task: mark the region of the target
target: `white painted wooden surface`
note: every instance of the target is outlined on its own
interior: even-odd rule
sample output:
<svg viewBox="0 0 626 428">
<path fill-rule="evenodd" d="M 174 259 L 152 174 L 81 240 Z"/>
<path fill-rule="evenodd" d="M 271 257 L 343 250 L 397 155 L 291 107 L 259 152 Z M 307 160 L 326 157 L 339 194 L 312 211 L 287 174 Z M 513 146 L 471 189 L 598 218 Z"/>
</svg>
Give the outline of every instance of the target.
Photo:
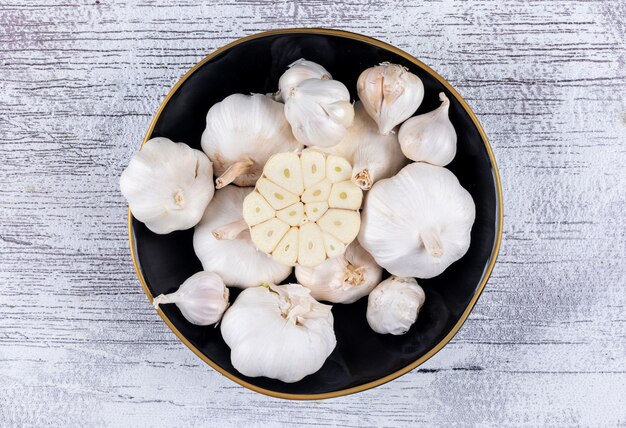
<svg viewBox="0 0 626 428">
<path fill-rule="evenodd" d="M 285 426 L 302 423 L 318 426 L 511 425 L 580 425 L 610 426 L 626 424 L 626 1 L 602 1 L 293 1 L 89 0 L 0 0 L 0 426 L 140 426 L 144 425 Z M 161 321 L 143 294 L 132 268 L 126 237 L 126 205 L 118 190 L 118 176 L 143 137 L 153 113 L 175 80 L 206 54 L 238 37 L 273 28 L 299 26 L 335 27 L 371 35 L 413 53 L 448 79 L 471 104 L 489 135 L 499 163 L 505 194 L 505 234 L 500 257 L 488 286 L 466 325 L 446 348 L 419 369 L 382 387 L 352 396 L 318 402 L 288 402 L 253 393 L 220 376 L 194 356 Z"/>
</svg>

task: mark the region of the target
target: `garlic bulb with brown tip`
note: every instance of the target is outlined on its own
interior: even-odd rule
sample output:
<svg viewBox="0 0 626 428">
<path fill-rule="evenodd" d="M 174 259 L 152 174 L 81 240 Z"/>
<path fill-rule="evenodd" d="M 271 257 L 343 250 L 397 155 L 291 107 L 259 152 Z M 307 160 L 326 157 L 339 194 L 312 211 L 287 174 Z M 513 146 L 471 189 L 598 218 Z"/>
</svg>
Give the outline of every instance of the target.
<svg viewBox="0 0 626 428">
<path fill-rule="evenodd" d="M 128 201 L 131 212 L 136 219 L 142 222 L 154 233 L 165 234 L 178 230 L 185 230 L 197 225 L 214 193 L 212 164 L 204 153 L 194 149 L 183 143 L 176 143 L 166 138 L 158 137 L 146 142 L 139 152 L 135 154 L 122 174 L 120 180 L 121 192 Z"/>
<path fill-rule="evenodd" d="M 449 118 L 449 111 L 450 101 L 442 91 L 439 95 L 442 104 L 436 110 L 410 118 L 402 124 L 398 136 L 401 149 L 405 156 L 414 161 L 420 161 L 440 166 L 444 166 L 451 162 L 456 155 L 457 141 L 457 135 L 454 127 Z"/>
<path fill-rule="evenodd" d="M 454 174 L 445 168 L 424 163 L 416 162 L 406 166 L 394 177 L 378 181 L 367 194 L 362 214 L 362 223 L 358 238 L 360 243 L 374 258 L 379 265 L 394 275 L 405 277 L 429 278 L 439 275 L 451 264 L 461 258 L 469 248 L 471 231 L 475 218 L 475 205 L 468 191 L 463 188 Z"/>
<path fill-rule="evenodd" d="M 279 79 L 279 90 L 275 97 L 277 100 L 281 100 L 284 102 L 288 99 L 292 90 L 305 80 L 312 79 L 331 80 L 332 78 L 331 74 L 322 66 L 312 61 L 301 58 L 288 66 L 288 68 Z"/>
<path fill-rule="evenodd" d="M 255 94 L 251 95 L 233 94 L 211 107 L 206 117 L 206 126 L 201 139 L 202 149 L 212 161 L 217 176 L 215 188 L 219 189 L 231 183 L 241 186 L 252 186 L 259 177 L 264 165 L 273 153 L 298 150 L 303 147 L 294 137 L 284 114 L 284 106 L 265 95 Z"/>
<path fill-rule="evenodd" d="M 415 322 L 419 313 L 425 302 L 425 293 L 414 278 L 405 278 L 392 276 L 376 286 L 369 296 L 366 316 L 369 325 L 376 333 L 383 334 L 401 335 L 406 333 Z"/>
<path fill-rule="evenodd" d="M 420 78 L 401 65 L 384 62 L 377 66 L 369 68 L 362 72 L 357 82 L 357 89 L 359 97 L 363 104 L 365 109 L 378 125 L 379 132 L 385 135 L 391 132 L 393 128 L 412 116 L 421 104 L 424 94 L 424 87 Z"/>
</svg>

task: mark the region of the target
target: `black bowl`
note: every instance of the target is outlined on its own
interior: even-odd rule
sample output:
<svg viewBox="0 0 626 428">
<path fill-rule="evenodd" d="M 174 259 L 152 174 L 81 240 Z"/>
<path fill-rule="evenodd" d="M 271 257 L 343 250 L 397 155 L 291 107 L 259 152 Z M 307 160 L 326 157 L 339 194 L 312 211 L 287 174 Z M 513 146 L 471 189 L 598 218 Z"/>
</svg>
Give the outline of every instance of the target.
<svg viewBox="0 0 626 428">
<path fill-rule="evenodd" d="M 263 377 L 251 378 L 241 375 L 230 363 L 230 350 L 221 337 L 220 328 L 196 326 L 185 320 L 175 305 L 166 305 L 157 311 L 176 335 L 196 354 L 219 372 L 238 383 L 259 392 L 283 398 L 308 399 L 334 397 L 368 389 L 393 379 L 415 368 L 440 350 L 457 332 L 471 311 L 487 281 L 498 253 L 502 227 L 502 196 L 495 160 L 486 137 L 477 119 L 464 100 L 446 81 L 424 64 L 399 49 L 368 37 L 336 30 L 308 29 L 292 29 L 268 32 L 243 38 L 212 53 L 191 69 L 172 89 L 159 108 L 146 135 L 146 140 L 160 136 L 183 142 L 199 150 L 207 110 L 232 93 L 267 93 L 276 91 L 279 77 L 290 63 L 302 57 L 319 63 L 349 88 L 353 99 L 357 99 L 356 80 L 365 68 L 387 61 L 404 65 L 423 80 L 426 96 L 417 114 L 432 110 L 439 106 L 438 92 L 444 91 L 450 100 L 450 118 L 458 133 L 458 150 L 454 161 L 448 167 L 471 194 L 476 204 L 476 220 L 471 233 L 471 245 L 467 254 L 435 279 L 419 280 L 427 296 L 426 304 L 410 331 L 402 336 L 380 335 L 370 330 L 365 317 L 367 298 L 350 305 L 333 305 L 337 346 L 320 370 L 298 382 L 289 384 Z M 203 269 L 193 250 L 191 229 L 162 236 L 153 233 L 129 214 L 129 231 L 132 257 L 141 283 L 150 300 L 157 294 L 173 292 L 186 278 Z M 231 288 L 231 302 L 238 292 Z M 238 260 L 233 260 L 233 269 L 237 269 Z"/>
</svg>

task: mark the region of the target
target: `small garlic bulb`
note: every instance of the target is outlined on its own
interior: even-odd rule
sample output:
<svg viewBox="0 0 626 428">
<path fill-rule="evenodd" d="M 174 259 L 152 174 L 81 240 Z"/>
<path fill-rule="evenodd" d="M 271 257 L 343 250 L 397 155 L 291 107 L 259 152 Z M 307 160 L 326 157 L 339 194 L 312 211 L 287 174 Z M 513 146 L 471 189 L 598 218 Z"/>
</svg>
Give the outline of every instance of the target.
<svg viewBox="0 0 626 428">
<path fill-rule="evenodd" d="M 331 74 L 322 66 L 314 62 L 301 58 L 288 66 L 288 70 L 283 73 L 279 80 L 279 91 L 276 95 L 277 99 L 285 102 L 289 97 L 290 92 L 302 82 L 308 79 L 314 79 L 331 80 L 332 78 Z"/>
<path fill-rule="evenodd" d="M 206 117 L 206 126 L 201 139 L 202 149 L 212 161 L 217 176 L 215 188 L 219 189 L 231 183 L 241 186 L 249 186 L 254 185 L 269 157 L 274 153 L 301 149 L 302 145 L 294 139 L 284 114 L 284 106 L 265 95 L 257 94 L 249 95 L 233 94 L 211 107 Z"/>
<path fill-rule="evenodd" d="M 281 286 L 271 285 L 246 289 L 239 295 L 222 319 L 221 332 L 225 342 L 231 349 L 231 361 L 234 367 L 245 376 L 253 377 L 264 376 L 290 383 L 299 381 L 306 376 L 319 370 L 336 345 L 331 306 L 319 303 L 310 296 L 310 290 L 299 284 L 287 284 Z"/>
<path fill-rule="evenodd" d="M 377 124 L 381 134 L 386 135 L 395 127 L 413 115 L 422 102 L 424 94 L 424 87 L 421 79 L 404 67 L 400 65 L 384 62 L 377 66 L 369 68 L 362 72 L 357 82 L 357 89 L 359 97 L 363 104 L 365 109 Z"/>
<path fill-rule="evenodd" d="M 450 101 L 442 91 L 438 96 L 442 102 L 441 106 L 433 111 L 410 118 L 402 124 L 398 136 L 402 152 L 405 156 L 414 161 L 420 161 L 440 166 L 444 166 L 451 162 L 456 154 L 457 135 L 449 117 L 449 111 Z"/>
<path fill-rule="evenodd" d="M 166 138 L 157 137 L 146 142 L 140 151 L 133 156 L 128 166 L 123 172 L 120 179 L 121 192 L 127 200 L 134 217 L 145 224 L 153 233 L 166 234 L 176 230 L 185 230 L 197 225 L 214 193 L 212 164 L 203 152 L 194 149 L 183 143 L 176 143 Z"/>
<path fill-rule="evenodd" d="M 358 238 L 360 243 L 374 258 L 379 265 L 394 275 L 405 277 L 429 278 L 439 275 L 451 264 L 462 257 L 469 249 L 471 229 L 475 219 L 475 206 L 471 196 L 460 184 L 454 174 L 445 168 L 424 163 L 416 162 L 406 166 L 394 177 L 376 182 L 367 195 L 362 213 L 362 223 Z"/>
<path fill-rule="evenodd" d="M 332 147 L 320 150 L 340 156 L 348 160 L 353 166 L 352 181 L 363 190 L 369 190 L 375 181 L 393 176 L 409 162 L 400 149 L 397 134 L 392 132 L 387 135 L 381 135 L 376 124 L 364 109 L 362 102 L 358 101 L 354 104 L 355 117 L 353 125 L 349 128 L 345 136 L 340 143 Z"/>
<path fill-rule="evenodd" d="M 419 312 L 425 301 L 425 293 L 414 278 L 403 278 L 395 276 L 391 277 L 380 283 L 369 295 L 366 315 L 368 323 L 373 330 L 380 334 L 384 334 L 401 335 L 406 333 L 415 322 Z"/>
<path fill-rule="evenodd" d="M 298 282 L 311 290 L 311 296 L 317 300 L 348 304 L 352 303 L 365 296 L 379 283 L 382 277 L 382 270 L 373 259 L 357 242 L 353 242 L 347 248 L 344 254 L 330 259 L 314 267 L 295 266 L 295 274 Z"/>
<path fill-rule="evenodd" d="M 302 81 L 296 88 L 291 88 L 285 104 L 285 115 L 297 140 L 306 146 L 330 147 L 338 143 L 343 138 L 354 119 L 354 110 L 350 100 L 349 90 L 341 82 L 333 80 L 309 79 Z"/>
<path fill-rule="evenodd" d="M 176 292 L 167 295 L 162 294 L 153 299 L 153 304 L 156 309 L 162 304 L 175 303 L 180 310 L 183 316 L 190 322 L 197 325 L 204 326 L 210 325 L 219 321 L 228 306 L 229 291 L 220 277 L 216 274 L 212 272 L 201 271 L 193 275 L 184 282 Z"/>
<path fill-rule="evenodd" d="M 291 274 L 293 268 L 278 263 L 266 254 L 258 251 L 250 239 L 250 234 L 246 225 L 242 218 L 243 204 L 244 198 L 254 189 L 228 186 L 215 192 L 215 196 L 207 208 L 200 222 L 195 228 L 193 240 L 194 249 L 203 266 L 204 270 L 217 273 L 227 285 L 242 288 L 257 286 L 263 282 L 279 283 Z"/>
</svg>

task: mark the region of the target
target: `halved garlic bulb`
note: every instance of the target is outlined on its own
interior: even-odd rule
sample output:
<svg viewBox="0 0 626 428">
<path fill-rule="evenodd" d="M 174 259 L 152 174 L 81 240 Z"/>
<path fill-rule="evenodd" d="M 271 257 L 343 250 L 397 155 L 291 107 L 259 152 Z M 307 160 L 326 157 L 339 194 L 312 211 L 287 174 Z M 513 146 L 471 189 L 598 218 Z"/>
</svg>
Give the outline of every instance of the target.
<svg viewBox="0 0 626 428">
<path fill-rule="evenodd" d="M 451 264 L 462 257 L 469 249 L 471 229 L 475 218 L 475 206 L 471 196 L 461 185 L 453 173 L 445 168 L 419 162 L 406 165 L 395 177 L 377 181 L 367 195 L 362 215 L 362 225 L 359 235 L 359 242 L 374 258 L 379 265 L 395 275 L 405 277 L 430 278 L 440 274 Z"/>
<path fill-rule="evenodd" d="M 231 185 L 217 191 L 213 199 L 207 208 L 200 222 L 195 228 L 193 240 L 194 249 L 203 266 L 204 270 L 217 273 L 227 285 L 242 288 L 257 286 L 263 282 L 279 283 L 291 274 L 292 268 L 279 263 L 274 260 L 266 254 L 258 251 L 251 240 L 247 225 L 241 219 L 244 198 L 252 192 L 253 188 L 242 188 Z"/>
<path fill-rule="evenodd" d="M 378 125 L 379 132 L 384 135 L 388 134 L 395 127 L 413 115 L 422 102 L 424 94 L 424 87 L 420 78 L 401 65 L 384 62 L 377 66 L 369 68 L 362 72 L 357 82 L 357 91 L 365 109 Z"/>
<path fill-rule="evenodd" d="M 405 278 L 393 276 L 380 283 L 369 295 L 366 315 L 368 323 L 375 332 L 382 334 L 402 335 L 406 333 L 415 322 L 419 312 L 425 301 L 425 293 L 414 278 Z"/>
<path fill-rule="evenodd" d="M 290 89 L 289 96 L 285 103 L 285 116 L 290 125 L 294 136 L 301 143 L 308 146 L 330 147 L 338 143 L 344 136 L 347 130 L 352 124 L 354 117 L 354 111 L 348 89 L 341 82 L 334 80 L 306 79 L 294 88 Z"/>
<path fill-rule="evenodd" d="M 401 149 L 405 156 L 414 161 L 420 161 L 440 166 L 444 166 L 451 162 L 456 155 L 457 141 L 457 135 L 449 117 L 449 111 L 450 101 L 442 91 L 438 96 L 442 102 L 441 106 L 433 111 L 410 118 L 401 125 L 398 137 Z"/>
<path fill-rule="evenodd" d="M 308 79 L 332 80 L 331 74 L 322 66 L 312 61 L 302 58 L 289 65 L 287 70 L 282 75 L 279 80 L 279 90 L 276 95 L 276 99 L 285 102 L 289 97 L 290 92 L 302 82 Z"/>
<path fill-rule="evenodd" d="M 266 164 L 254 191 L 247 196 L 243 204 L 243 218 L 249 226 L 252 240 L 259 250 L 272 255 L 275 260 L 285 265 L 293 266 L 297 263 L 304 266 L 316 266 L 329 257 L 334 257 L 343 253 L 346 246 L 354 240 L 358 233 L 360 225 L 359 209 L 362 202 L 362 191 L 350 181 L 352 169 L 349 163 L 343 158 L 311 150 L 304 150 L 300 155 L 293 153 L 280 153 L 271 157 Z"/>
<path fill-rule="evenodd" d="M 206 117 L 206 126 L 201 139 L 202 149 L 212 161 L 217 176 L 215 188 L 219 189 L 231 183 L 241 186 L 252 186 L 260 176 L 263 166 L 271 155 L 277 152 L 297 150 L 303 146 L 295 140 L 284 114 L 284 106 L 265 95 L 255 94 L 251 95 L 233 94 L 211 107 Z"/>
<path fill-rule="evenodd" d="M 133 155 L 127 167 L 123 172 L 120 179 L 121 192 L 127 200 L 134 217 L 145 224 L 153 233 L 166 234 L 176 230 L 185 230 L 197 225 L 214 193 L 212 164 L 204 153 L 194 149 L 183 143 L 176 143 L 166 138 L 158 137 L 146 142 L 140 151 Z"/>
</svg>

